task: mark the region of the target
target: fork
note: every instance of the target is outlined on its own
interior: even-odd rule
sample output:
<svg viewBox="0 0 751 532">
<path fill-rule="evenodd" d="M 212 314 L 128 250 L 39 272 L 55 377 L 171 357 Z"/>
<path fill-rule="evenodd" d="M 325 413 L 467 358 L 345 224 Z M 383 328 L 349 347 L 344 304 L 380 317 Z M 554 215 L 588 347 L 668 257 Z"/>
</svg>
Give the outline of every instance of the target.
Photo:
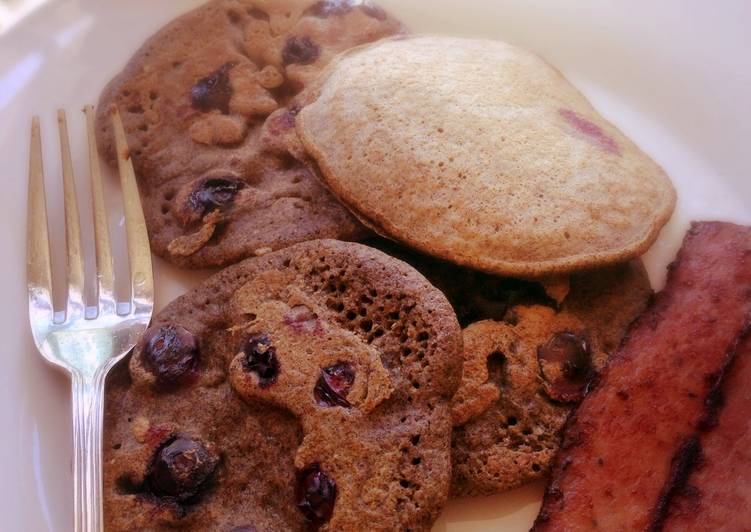
<svg viewBox="0 0 751 532">
<path fill-rule="evenodd" d="M 115 107 L 111 112 L 116 144 L 119 172 L 123 198 L 130 272 L 130 302 L 118 304 L 115 294 L 113 261 L 103 197 L 101 175 L 94 131 L 94 108 L 88 105 L 84 110 L 86 115 L 97 269 L 97 304 L 87 308 L 84 299 L 84 273 L 78 209 L 65 112 L 57 111 L 61 148 L 67 259 L 67 302 L 64 312 L 55 313 L 52 300 L 52 278 L 39 120 L 35 116 L 32 121 L 28 197 L 27 256 L 27 278 L 31 329 L 38 350 L 47 361 L 69 372 L 72 382 L 74 473 L 74 528 L 76 532 L 100 532 L 103 528 L 101 469 L 102 465 L 102 425 L 105 381 L 108 371 L 131 350 L 150 322 L 153 309 L 153 277 L 149 244 L 135 176 L 120 115 Z"/>
</svg>

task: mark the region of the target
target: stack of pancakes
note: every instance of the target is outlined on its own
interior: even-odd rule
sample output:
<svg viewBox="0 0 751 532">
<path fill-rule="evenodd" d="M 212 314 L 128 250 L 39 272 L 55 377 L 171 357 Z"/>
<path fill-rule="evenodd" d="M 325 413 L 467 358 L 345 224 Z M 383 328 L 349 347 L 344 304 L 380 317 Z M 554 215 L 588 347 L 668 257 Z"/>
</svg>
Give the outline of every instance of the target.
<svg viewBox="0 0 751 532">
<path fill-rule="evenodd" d="M 327 530 L 428 530 L 448 497 L 495 493 L 548 474 L 566 418 L 649 299 L 652 289 L 639 257 L 651 246 L 675 206 L 675 192 L 665 172 L 608 121 L 555 69 L 533 53 L 496 41 L 408 35 L 402 24 L 369 1 L 214 0 L 170 24 L 149 40 L 101 96 L 98 134 L 105 158 L 115 161 L 107 113 L 113 104 L 123 112 L 154 252 L 180 267 L 228 267 L 166 308 L 125 365 L 109 381 L 105 444 L 105 507 L 108 529 L 287 530 L 312 526 Z"/>
</svg>

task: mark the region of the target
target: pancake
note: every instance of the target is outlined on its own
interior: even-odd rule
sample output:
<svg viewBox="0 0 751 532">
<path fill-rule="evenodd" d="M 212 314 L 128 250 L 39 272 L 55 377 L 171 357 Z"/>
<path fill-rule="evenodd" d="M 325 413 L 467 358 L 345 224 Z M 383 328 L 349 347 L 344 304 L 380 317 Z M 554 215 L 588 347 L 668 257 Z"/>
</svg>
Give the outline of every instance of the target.
<svg viewBox="0 0 751 532">
<path fill-rule="evenodd" d="M 626 261 L 646 251 L 672 213 L 677 196 L 665 172 L 609 122 L 598 115 L 586 98 L 553 68 L 533 53 L 496 41 L 424 36 L 392 39 L 348 51 L 330 65 L 302 98 L 306 104 L 297 117 L 297 131 L 308 153 L 315 159 L 330 190 L 366 224 L 376 231 L 426 253 L 476 269 L 516 277 L 550 276 Z"/>
<path fill-rule="evenodd" d="M 645 310 L 653 292 L 644 264 L 639 259 L 555 280 L 568 288 L 560 301 L 553 300 L 542 287 L 551 283 L 544 279 L 539 282 L 500 277 L 471 270 L 429 257 L 384 239 L 372 238 L 366 243 L 410 264 L 445 294 L 463 328 L 464 360 L 461 385 L 452 402 L 454 428 L 452 442 L 452 496 L 462 497 L 497 493 L 545 476 L 549 473 L 566 419 L 579 400 L 583 389 L 601 368 L 620 343 L 632 321 Z M 573 380 L 562 379 L 553 356 L 539 358 L 541 354 L 568 354 L 579 367 Z"/>
<path fill-rule="evenodd" d="M 515 319 L 513 324 L 488 320 L 475 323 L 464 329 L 465 360 L 462 384 L 454 399 L 453 410 L 455 427 L 452 443 L 452 496 L 486 495 L 512 488 L 547 474 L 559 444 L 560 433 L 577 399 L 558 401 L 558 388 L 569 385 L 552 378 L 549 384 L 545 379 L 541 368 L 540 349 L 552 343 L 564 343 L 574 356 L 582 358 L 581 364 L 577 364 L 577 372 L 581 372 L 582 382 L 573 383 L 579 387 L 587 383 L 594 361 L 601 363 L 606 357 L 579 320 L 565 313 L 558 314 L 547 306 L 514 307 Z"/>
<path fill-rule="evenodd" d="M 628 263 L 572 276 L 570 291 L 557 310 L 539 303 L 514 306 L 505 311 L 503 320 L 487 319 L 473 323 L 464 329 L 464 361 L 462 382 L 453 401 L 454 431 L 452 443 L 452 496 L 487 495 L 503 491 L 548 475 L 559 447 L 565 421 L 583 395 L 585 389 L 620 343 L 630 324 L 646 307 L 652 293 L 647 275 L 640 261 L 635 260 Z M 470 292 L 467 301 L 475 299 Z"/>
<path fill-rule="evenodd" d="M 448 497 L 450 481 L 451 400 L 461 376 L 461 330 L 446 298 L 410 266 L 379 251 L 356 244 L 328 240 L 303 243 L 228 267 L 164 308 L 126 362 L 118 366 L 108 380 L 104 421 L 103 472 L 105 527 L 108 531 L 229 530 L 287 531 L 384 530 L 428 531 Z"/>
<path fill-rule="evenodd" d="M 359 239 L 368 233 L 324 187 L 294 134 L 295 97 L 338 52 L 403 31 L 401 24 L 372 3 L 347 0 L 214 0 L 174 20 L 147 41 L 102 93 L 98 107 L 97 136 L 104 157 L 113 165 L 117 163 L 108 109 L 114 104 L 120 108 L 136 172 L 153 251 L 178 266 L 195 268 L 224 265 L 315 238 Z"/>
</svg>

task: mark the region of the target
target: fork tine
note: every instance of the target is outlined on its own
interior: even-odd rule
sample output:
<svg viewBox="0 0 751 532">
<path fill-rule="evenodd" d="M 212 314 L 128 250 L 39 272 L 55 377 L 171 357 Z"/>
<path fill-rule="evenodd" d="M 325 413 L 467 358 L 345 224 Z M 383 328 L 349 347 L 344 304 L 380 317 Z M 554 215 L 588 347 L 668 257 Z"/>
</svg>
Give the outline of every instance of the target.
<svg viewBox="0 0 751 532">
<path fill-rule="evenodd" d="M 131 313 L 150 311 L 153 306 L 154 293 L 151 257 L 147 230 L 132 162 L 122 121 L 117 107 L 113 105 L 111 109 L 113 128 L 114 129 L 125 215 L 131 278 Z"/>
<path fill-rule="evenodd" d="M 72 163 L 66 117 L 65 112 L 61 108 L 58 112 L 58 122 L 60 138 L 64 192 L 64 202 L 67 254 L 68 295 L 66 311 L 66 320 L 82 317 L 84 313 L 83 292 L 84 288 L 83 257 L 80 234 L 80 221 Z"/>
<path fill-rule="evenodd" d="M 113 263 L 110 238 L 103 196 L 101 173 L 95 136 L 94 107 L 88 104 L 84 109 L 86 117 L 89 154 L 89 162 L 93 211 L 98 283 L 98 304 L 100 313 L 111 313 L 115 311 L 115 304 Z"/>
<path fill-rule="evenodd" d="M 38 117 L 33 117 L 32 122 L 29 168 L 28 202 L 27 241 L 27 278 L 29 301 L 29 308 L 32 321 L 41 320 L 51 322 L 53 318 L 53 307 L 51 295 L 52 286 L 51 279 L 51 266 L 47 216 L 39 121 Z"/>
</svg>

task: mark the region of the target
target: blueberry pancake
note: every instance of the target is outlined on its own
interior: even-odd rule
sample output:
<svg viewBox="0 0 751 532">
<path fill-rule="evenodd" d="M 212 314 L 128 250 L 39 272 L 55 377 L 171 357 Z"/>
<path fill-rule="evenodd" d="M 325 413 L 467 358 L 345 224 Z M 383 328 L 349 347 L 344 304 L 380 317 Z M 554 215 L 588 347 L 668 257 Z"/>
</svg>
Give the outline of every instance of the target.
<svg viewBox="0 0 751 532">
<path fill-rule="evenodd" d="M 306 156 L 294 132 L 297 109 L 294 98 L 338 52 L 403 31 L 399 23 L 370 1 L 324 0 L 316 2 L 293 0 L 214 0 L 172 22 L 147 41 L 100 96 L 97 136 L 105 158 L 113 165 L 116 161 L 108 111 L 113 104 L 120 108 L 136 170 L 153 251 L 175 264 L 186 267 L 220 266 L 306 240 L 319 238 L 360 239 L 366 232 L 322 185 L 313 166 L 305 164 Z"/>
<path fill-rule="evenodd" d="M 107 530 L 166 530 L 178 527 L 189 530 L 429 530 L 448 496 L 450 484 L 451 399 L 459 384 L 462 360 L 461 331 L 447 299 L 413 268 L 376 250 L 358 244 L 324 240 L 303 243 L 228 267 L 167 307 L 158 316 L 126 364 L 120 365 L 108 381 L 104 441 L 104 501 Z"/>
<path fill-rule="evenodd" d="M 458 496 L 491 494 L 517 486 L 546 474 L 558 446 L 558 436 L 573 405 L 578 399 L 593 370 L 592 360 L 604 361 L 605 355 L 584 331 L 582 322 L 567 313 L 557 314 L 552 308 L 539 306 L 513 308 L 515 319 L 513 323 L 486 320 L 474 323 L 464 330 L 465 360 L 462 384 L 454 399 L 454 421 L 452 494 Z"/>
<path fill-rule="evenodd" d="M 453 401 L 454 427 L 452 459 L 453 467 L 452 494 L 458 496 L 492 494 L 547 475 L 560 442 L 560 434 L 569 413 L 581 399 L 588 385 L 620 343 L 630 324 L 646 307 L 652 293 L 646 273 L 640 261 L 633 262 L 571 277 L 569 292 L 558 309 L 541 305 L 520 305 L 508 308 L 502 320 L 485 320 L 473 323 L 464 329 L 464 361 L 462 383 Z"/>
<path fill-rule="evenodd" d="M 652 292 L 647 272 L 640 260 L 574 275 L 562 280 L 566 290 L 558 302 L 545 291 L 549 283 L 498 277 L 435 259 L 381 238 L 371 238 L 367 243 L 411 264 L 448 297 L 464 330 L 464 360 L 462 383 L 453 400 L 454 423 L 452 495 L 459 496 L 490 494 L 505 490 L 546 475 L 559 443 L 559 433 L 569 413 L 580 397 L 584 386 L 618 346 L 631 322 L 645 309 Z M 561 367 L 567 363 L 569 374 L 561 373 Z"/>
</svg>

